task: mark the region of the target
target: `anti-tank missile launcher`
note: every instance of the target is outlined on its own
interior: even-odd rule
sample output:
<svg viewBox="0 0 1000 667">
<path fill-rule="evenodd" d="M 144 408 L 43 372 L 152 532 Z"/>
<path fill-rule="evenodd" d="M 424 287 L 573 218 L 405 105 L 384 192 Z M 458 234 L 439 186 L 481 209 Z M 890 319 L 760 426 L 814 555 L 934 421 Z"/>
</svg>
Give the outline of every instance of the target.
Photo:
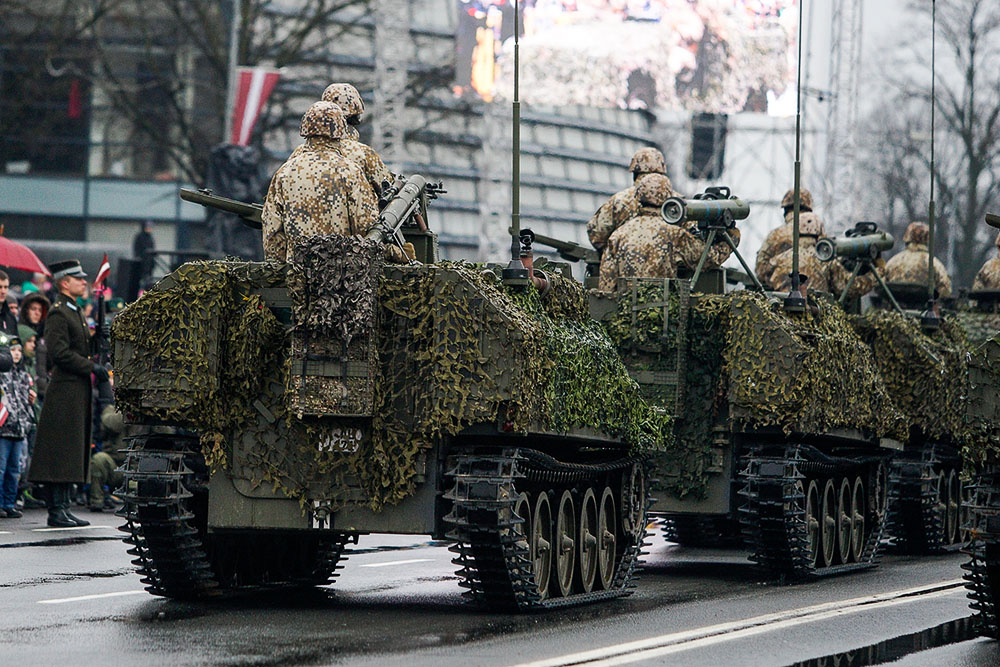
<svg viewBox="0 0 1000 667">
<path fill-rule="evenodd" d="M 847 231 L 844 237 L 833 238 L 825 237 L 818 240 L 815 249 L 818 259 L 825 262 L 831 261 L 835 258 L 848 259 L 864 259 L 873 260 L 878 258 L 881 253 L 892 248 L 894 244 L 894 239 L 891 234 L 884 231 L 878 231 L 876 222 L 858 222 L 853 229 Z"/>
</svg>

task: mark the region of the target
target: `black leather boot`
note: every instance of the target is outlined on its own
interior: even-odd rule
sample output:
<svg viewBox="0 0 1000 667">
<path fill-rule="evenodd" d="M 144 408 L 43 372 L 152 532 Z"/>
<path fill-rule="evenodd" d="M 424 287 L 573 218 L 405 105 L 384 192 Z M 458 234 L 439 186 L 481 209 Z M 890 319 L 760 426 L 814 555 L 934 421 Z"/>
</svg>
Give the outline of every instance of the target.
<svg viewBox="0 0 1000 667">
<path fill-rule="evenodd" d="M 47 483 L 44 487 L 44 493 L 46 502 L 48 509 L 48 516 L 47 525 L 50 527 L 64 528 L 77 527 L 77 525 L 73 520 L 66 516 L 65 509 L 62 498 L 63 494 L 61 488 L 66 485 L 55 483 Z"/>
<path fill-rule="evenodd" d="M 63 516 L 76 526 L 81 527 L 90 525 L 90 522 L 79 518 L 72 514 L 68 509 L 70 505 L 72 492 L 71 491 L 71 484 L 61 484 L 61 504 Z"/>
</svg>

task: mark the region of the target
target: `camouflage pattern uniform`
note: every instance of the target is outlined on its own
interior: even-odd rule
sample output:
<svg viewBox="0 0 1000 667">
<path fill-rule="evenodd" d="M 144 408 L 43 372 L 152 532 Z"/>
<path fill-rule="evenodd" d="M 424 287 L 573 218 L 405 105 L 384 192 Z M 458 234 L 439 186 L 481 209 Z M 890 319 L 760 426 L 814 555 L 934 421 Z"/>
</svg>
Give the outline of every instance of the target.
<svg viewBox="0 0 1000 667">
<path fill-rule="evenodd" d="M 317 102 L 303 115 L 300 134 L 307 139 L 303 147 L 277 170 L 271 182 L 262 211 L 262 228 L 265 258 L 286 262 L 290 261 L 295 244 L 303 237 L 317 235 L 364 235 L 375 225 L 378 215 L 377 200 L 360 169 L 338 152 L 336 144 L 345 131 L 346 126 L 340 108 L 330 102 Z"/>
<path fill-rule="evenodd" d="M 889 259 L 886 265 L 886 282 L 891 283 L 903 283 L 926 284 L 927 279 L 929 227 L 923 222 L 914 222 L 909 225 L 904 234 L 905 249 Z M 951 281 L 943 264 L 938 259 L 934 258 L 934 267 L 936 286 L 939 298 L 948 298 L 951 294 Z"/>
<path fill-rule="evenodd" d="M 792 248 L 794 211 L 794 191 L 790 190 L 784 195 L 781 205 L 784 210 L 784 216 L 785 224 L 769 233 L 758 252 L 756 257 L 755 272 L 759 280 L 766 286 L 774 269 L 774 260 L 778 255 Z M 811 212 L 813 205 L 812 193 L 805 189 L 800 189 L 800 212 Z"/>
<path fill-rule="evenodd" d="M 359 133 L 352 123 L 359 123 L 364 110 L 364 103 L 358 91 L 353 85 L 345 83 L 333 83 L 326 88 L 321 99 L 338 105 L 345 113 L 347 125 L 345 135 L 341 143 L 342 155 L 353 161 L 360 166 L 376 194 L 381 192 L 384 182 L 392 183 L 394 179 L 391 173 L 375 150 L 360 141 Z"/>
<path fill-rule="evenodd" d="M 799 273 L 807 277 L 804 286 L 809 290 L 828 292 L 838 297 L 850 280 L 851 273 L 838 258 L 824 263 L 815 255 L 815 247 L 818 238 L 824 234 L 822 222 L 812 213 L 800 214 Z M 791 275 L 793 264 L 793 251 L 790 247 L 772 260 L 773 269 L 766 282 L 772 289 L 780 291 L 789 291 L 791 287 Z M 871 291 L 877 284 L 877 278 L 871 270 L 866 274 L 857 276 L 848 294 L 850 298 L 859 297 Z M 886 263 L 880 259 L 875 262 L 875 270 L 881 271 Z"/>
<path fill-rule="evenodd" d="M 640 208 L 638 214 L 611 234 L 601 261 L 599 289 L 603 291 L 614 291 L 619 277 L 650 277 L 669 278 L 676 277 L 678 265 L 682 263 L 694 269 L 705 247 L 704 241 L 682 227 L 668 224 L 661 217 L 659 209 L 672 192 L 669 180 L 665 175 L 652 174 L 641 180 L 636 187 Z M 718 267 L 732 252 L 724 242 L 713 244 L 706 260 L 705 268 Z M 739 234 L 730 232 L 738 244 Z"/>
<path fill-rule="evenodd" d="M 599 251 L 603 251 L 612 233 L 627 221 L 639 214 L 640 203 L 636 194 L 636 189 L 640 181 L 651 174 L 665 175 L 665 161 L 662 153 L 658 149 L 646 147 L 639 150 L 633 155 L 630 165 L 634 180 L 633 185 L 617 193 L 601 206 L 587 223 L 588 236 L 593 246 Z M 669 196 L 675 196 L 668 179 Z"/>
<path fill-rule="evenodd" d="M 1000 290 L 1000 256 L 996 256 L 986 261 L 976 276 L 971 290 Z M 1000 232 L 995 239 L 995 244 L 1000 250 Z"/>
</svg>

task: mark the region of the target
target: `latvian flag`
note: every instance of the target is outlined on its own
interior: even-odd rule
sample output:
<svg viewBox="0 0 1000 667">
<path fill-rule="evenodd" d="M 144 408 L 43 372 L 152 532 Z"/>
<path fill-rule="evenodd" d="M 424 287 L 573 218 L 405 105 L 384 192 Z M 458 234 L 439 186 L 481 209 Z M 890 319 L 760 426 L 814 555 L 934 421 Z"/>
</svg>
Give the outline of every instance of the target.
<svg viewBox="0 0 1000 667">
<path fill-rule="evenodd" d="M 93 283 L 93 290 L 97 291 L 104 288 L 104 283 L 110 272 L 110 264 L 106 253 L 105 253 L 100 267 Z"/>
<path fill-rule="evenodd" d="M 9 411 L 4 401 L 0 400 L 0 426 L 3 426 L 7 420 L 9 416 Z"/>
<path fill-rule="evenodd" d="M 253 128 L 265 103 L 275 86 L 280 76 L 280 71 L 258 67 L 238 67 L 237 72 L 237 88 L 234 104 L 231 143 L 237 145 L 246 146 L 249 142 Z"/>
</svg>

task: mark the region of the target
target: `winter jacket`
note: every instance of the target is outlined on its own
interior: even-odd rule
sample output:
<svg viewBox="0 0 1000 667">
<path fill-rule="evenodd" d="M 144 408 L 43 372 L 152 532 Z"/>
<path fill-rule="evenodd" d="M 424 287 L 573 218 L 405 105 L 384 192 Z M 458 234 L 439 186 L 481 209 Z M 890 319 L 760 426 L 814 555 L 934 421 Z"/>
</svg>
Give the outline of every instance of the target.
<svg viewBox="0 0 1000 667">
<path fill-rule="evenodd" d="M 0 437 L 17 440 L 27 437 L 35 420 L 34 410 L 29 400 L 29 392 L 32 388 L 33 380 L 22 361 L 7 372 L 0 374 L 0 390 L 2 390 L 2 401 L 8 412 L 6 419 L 0 426 Z"/>
</svg>

